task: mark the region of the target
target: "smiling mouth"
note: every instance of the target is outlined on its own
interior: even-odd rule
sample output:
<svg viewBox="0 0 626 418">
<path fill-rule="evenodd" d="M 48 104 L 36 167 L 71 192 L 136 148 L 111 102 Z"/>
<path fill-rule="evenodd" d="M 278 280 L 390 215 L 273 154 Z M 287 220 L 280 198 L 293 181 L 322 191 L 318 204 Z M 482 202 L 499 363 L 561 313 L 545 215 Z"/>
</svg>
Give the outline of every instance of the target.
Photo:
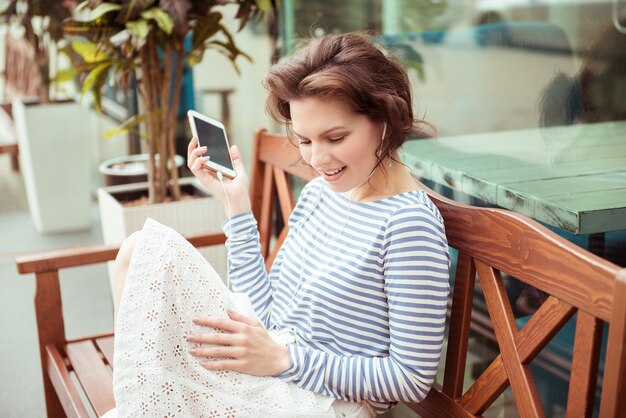
<svg viewBox="0 0 626 418">
<path fill-rule="evenodd" d="M 334 170 L 328 171 L 323 171 L 324 174 L 328 176 L 333 176 L 341 172 L 342 171 L 347 167 L 345 166 Z"/>
</svg>

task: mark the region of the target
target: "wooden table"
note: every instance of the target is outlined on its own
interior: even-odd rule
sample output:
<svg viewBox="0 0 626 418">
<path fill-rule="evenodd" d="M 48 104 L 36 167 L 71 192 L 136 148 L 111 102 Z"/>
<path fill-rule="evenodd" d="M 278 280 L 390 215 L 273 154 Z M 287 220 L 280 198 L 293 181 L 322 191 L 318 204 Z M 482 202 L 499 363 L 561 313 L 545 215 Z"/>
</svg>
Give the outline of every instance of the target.
<svg viewBox="0 0 626 418">
<path fill-rule="evenodd" d="M 433 181 L 482 199 L 491 204 L 513 210 L 550 225 L 575 234 L 598 234 L 603 238 L 604 232 L 626 229 L 626 122 L 608 122 L 604 123 L 540 129 L 533 129 L 439 138 L 435 140 L 409 140 L 403 148 L 403 159 L 411 168 L 416 176 Z"/>
</svg>

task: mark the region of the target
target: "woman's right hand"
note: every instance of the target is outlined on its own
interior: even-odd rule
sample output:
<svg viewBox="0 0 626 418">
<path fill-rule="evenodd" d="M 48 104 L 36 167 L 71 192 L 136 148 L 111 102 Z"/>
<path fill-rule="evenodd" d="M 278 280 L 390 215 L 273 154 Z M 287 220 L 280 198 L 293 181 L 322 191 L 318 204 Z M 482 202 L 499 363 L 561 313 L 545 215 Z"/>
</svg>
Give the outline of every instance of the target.
<svg viewBox="0 0 626 418">
<path fill-rule="evenodd" d="M 188 146 L 187 164 L 193 174 L 201 183 L 205 187 L 221 200 L 224 205 L 227 217 L 231 217 L 235 215 L 247 212 L 251 210 L 251 205 L 249 196 L 248 179 L 241 157 L 240 151 L 236 145 L 231 147 L 230 152 L 234 169 L 237 175 L 233 180 L 223 175 L 223 190 L 215 172 L 204 165 L 211 157 L 203 157 L 203 154 L 207 151 L 206 147 L 198 147 L 198 139 L 193 137 Z M 229 203 L 224 196 L 224 189 L 228 195 Z"/>
</svg>

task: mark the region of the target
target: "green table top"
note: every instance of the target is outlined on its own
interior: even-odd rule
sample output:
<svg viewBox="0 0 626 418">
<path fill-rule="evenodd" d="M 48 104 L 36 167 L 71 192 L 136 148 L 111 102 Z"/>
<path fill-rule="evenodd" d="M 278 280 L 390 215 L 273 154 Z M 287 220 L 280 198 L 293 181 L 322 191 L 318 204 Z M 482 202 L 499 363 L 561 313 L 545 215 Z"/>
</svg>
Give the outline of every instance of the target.
<svg viewBox="0 0 626 418">
<path fill-rule="evenodd" d="M 626 122 L 608 122 L 602 123 L 551 128 L 522 130 L 448 137 L 431 140 L 410 140 L 403 146 L 402 157 L 415 175 L 450 187 L 495 205 L 516 211 L 548 224 L 576 234 L 587 234 L 626 229 Z"/>
</svg>

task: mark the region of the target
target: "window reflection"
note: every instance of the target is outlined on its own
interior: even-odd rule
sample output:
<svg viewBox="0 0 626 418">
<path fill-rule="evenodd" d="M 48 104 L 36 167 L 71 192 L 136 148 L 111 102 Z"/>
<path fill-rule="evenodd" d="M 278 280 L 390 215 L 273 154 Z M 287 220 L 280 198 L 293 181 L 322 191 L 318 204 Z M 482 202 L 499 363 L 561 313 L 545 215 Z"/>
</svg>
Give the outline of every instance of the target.
<svg viewBox="0 0 626 418">
<path fill-rule="evenodd" d="M 624 119 L 626 110 L 625 52 L 626 34 L 626 0 L 385 0 L 349 1 L 345 2 L 286 0 L 285 37 L 288 52 L 293 50 L 294 39 L 306 38 L 313 34 L 345 32 L 355 30 L 370 30 L 382 34 L 405 57 L 407 48 L 411 48 L 423 62 L 423 69 L 413 67 L 413 81 L 418 108 L 439 128 L 441 136 L 513 130 L 577 123 Z"/>
</svg>

